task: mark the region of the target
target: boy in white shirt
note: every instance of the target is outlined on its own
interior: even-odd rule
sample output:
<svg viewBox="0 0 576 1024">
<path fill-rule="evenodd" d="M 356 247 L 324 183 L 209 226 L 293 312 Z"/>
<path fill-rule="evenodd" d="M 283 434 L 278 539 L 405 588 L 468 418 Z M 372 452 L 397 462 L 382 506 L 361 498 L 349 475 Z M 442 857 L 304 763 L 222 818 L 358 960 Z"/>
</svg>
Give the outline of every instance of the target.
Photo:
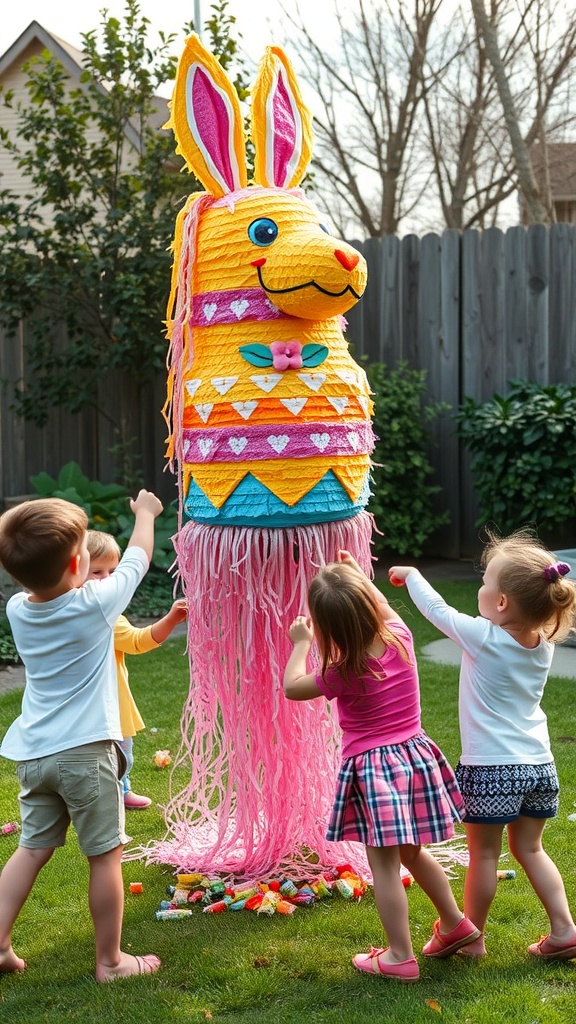
<svg viewBox="0 0 576 1024">
<path fill-rule="evenodd" d="M 124 807 L 119 779 L 124 770 L 124 758 L 117 745 L 121 740 L 112 628 L 147 570 L 153 549 L 154 521 L 163 509 L 156 495 L 142 489 L 131 505 L 136 520 L 128 547 L 115 573 L 106 581 L 84 585 L 90 567 L 86 541 L 87 517 L 82 508 L 56 498 L 24 502 L 0 516 L 0 564 L 29 592 L 13 595 L 6 608 L 17 648 L 27 673 L 21 715 L 9 728 L 0 747 L 0 755 L 16 761 L 21 790 L 19 796 L 22 825 L 20 844 L 0 874 L 0 973 L 23 970 L 27 964 L 11 949 L 11 929 L 40 871 L 58 846 L 63 846 L 70 821 L 74 824 L 80 845 L 90 864 L 89 903 L 95 933 L 97 982 L 103 982 L 134 974 L 152 973 L 161 966 L 156 955 L 136 956 L 120 951 L 124 895 L 120 862 L 125 841 Z"/>
</svg>

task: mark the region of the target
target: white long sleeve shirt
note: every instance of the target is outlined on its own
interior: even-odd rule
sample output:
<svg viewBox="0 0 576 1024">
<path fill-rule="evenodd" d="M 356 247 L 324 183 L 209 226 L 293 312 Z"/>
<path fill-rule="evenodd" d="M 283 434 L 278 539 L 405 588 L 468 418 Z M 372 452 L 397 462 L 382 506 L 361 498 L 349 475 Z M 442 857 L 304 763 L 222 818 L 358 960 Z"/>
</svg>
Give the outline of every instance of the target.
<svg viewBox="0 0 576 1024">
<path fill-rule="evenodd" d="M 553 644 L 542 638 L 537 648 L 525 649 L 507 632 L 481 616 L 473 617 L 456 611 L 431 587 L 417 570 L 408 575 L 406 584 L 412 600 L 423 615 L 462 649 L 459 692 L 459 716 L 462 750 L 461 763 L 467 765 L 542 764 L 552 761 L 546 716 L 540 705 L 552 660 Z"/>
</svg>

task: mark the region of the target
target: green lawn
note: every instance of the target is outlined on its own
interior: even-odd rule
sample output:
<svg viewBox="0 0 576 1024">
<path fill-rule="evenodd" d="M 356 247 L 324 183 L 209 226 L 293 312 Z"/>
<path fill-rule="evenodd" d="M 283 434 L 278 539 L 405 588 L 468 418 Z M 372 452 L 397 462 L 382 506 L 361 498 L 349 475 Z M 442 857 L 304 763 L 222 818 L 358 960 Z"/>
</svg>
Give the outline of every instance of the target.
<svg viewBox="0 0 576 1024">
<path fill-rule="evenodd" d="M 12 1024 L 54 1024 L 61 1019 L 91 1024 L 221 1021 L 233 1024 L 422 1024 L 437 1021 L 447 1024 L 571 1024 L 576 1020 L 574 1005 L 576 963 L 540 963 L 529 959 L 525 946 L 546 931 L 546 918 L 518 865 L 516 881 L 500 882 L 488 929 L 489 958 L 475 963 L 456 956 L 446 961 L 421 961 L 421 981 L 414 987 L 357 974 L 350 964 L 351 955 L 381 940 L 381 931 L 370 892 L 358 905 L 336 897 L 285 917 L 264 918 L 245 912 L 213 916 L 200 913 L 183 921 L 156 922 L 154 914 L 172 872 L 133 861 L 123 865 L 126 888 L 124 947 L 139 952 L 157 952 L 165 966 L 157 975 L 98 987 L 93 979 L 93 942 L 86 897 L 87 867 L 71 833 L 65 848 L 58 851 L 42 873 L 14 929 L 14 948 L 29 961 L 24 974 L 0 977 L 0 1021 Z M 129 660 L 131 683 L 148 728 L 136 739 L 136 764 L 132 777 L 136 790 L 150 794 L 161 804 L 168 795 L 168 770 L 156 770 L 150 761 L 156 748 L 178 749 L 180 712 L 187 689 L 187 661 L 182 656 L 185 641 L 176 638 L 156 653 Z M 563 872 L 572 905 L 576 912 L 575 824 L 566 820 L 576 796 L 574 682 L 551 678 L 544 699 L 562 786 L 560 817 L 546 827 L 547 848 Z M 459 753 L 457 718 L 457 670 L 420 659 L 424 725 L 454 763 Z M 435 913 L 422 892 L 414 885 L 408 890 L 414 946 L 417 951 L 429 937 Z M 128 829 L 138 844 L 163 835 L 163 817 L 157 807 L 128 815 Z M 17 788 L 13 764 L 0 760 L 0 824 L 18 817 Z M 414 611 L 405 593 L 388 589 L 387 594 L 399 605 L 421 645 L 439 635 Z M 469 583 L 440 584 L 447 598 L 463 610 L 474 612 L 476 585 Z M 11 692 L 0 699 L 0 735 L 19 711 L 20 694 Z M 0 836 L 0 863 L 5 861 L 17 844 L 16 836 Z M 142 881 L 145 893 L 133 897 L 128 892 L 129 881 Z M 461 900 L 463 869 L 458 868 L 453 890 Z"/>
</svg>

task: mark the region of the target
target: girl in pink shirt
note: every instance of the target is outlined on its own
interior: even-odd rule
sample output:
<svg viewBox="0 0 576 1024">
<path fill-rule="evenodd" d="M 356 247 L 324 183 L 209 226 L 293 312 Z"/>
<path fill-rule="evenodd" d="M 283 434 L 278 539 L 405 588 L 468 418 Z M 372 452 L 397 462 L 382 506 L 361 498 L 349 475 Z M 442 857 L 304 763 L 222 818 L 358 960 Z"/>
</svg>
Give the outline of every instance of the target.
<svg viewBox="0 0 576 1024">
<path fill-rule="evenodd" d="M 284 674 L 284 694 L 289 700 L 336 699 L 342 732 L 342 761 L 327 839 L 364 842 L 372 874 L 376 906 L 390 946 L 355 955 L 352 962 L 357 969 L 406 982 L 415 982 L 420 975 L 410 936 L 407 896 L 399 874 L 403 864 L 434 904 L 439 914 L 432 937 L 422 950 L 427 957 L 446 957 L 476 939 L 481 933 L 459 910 L 443 868 L 422 846 L 454 836 L 453 821 L 459 821 L 463 805 L 454 774 L 438 747 L 421 729 L 419 687 L 412 637 L 409 629 L 347 551 L 338 552 L 338 561 L 323 568 L 311 583 L 308 595 L 310 617 L 298 616 L 288 631 L 294 647 Z M 320 672 L 307 673 L 307 655 L 315 638 L 323 662 Z"/>
</svg>

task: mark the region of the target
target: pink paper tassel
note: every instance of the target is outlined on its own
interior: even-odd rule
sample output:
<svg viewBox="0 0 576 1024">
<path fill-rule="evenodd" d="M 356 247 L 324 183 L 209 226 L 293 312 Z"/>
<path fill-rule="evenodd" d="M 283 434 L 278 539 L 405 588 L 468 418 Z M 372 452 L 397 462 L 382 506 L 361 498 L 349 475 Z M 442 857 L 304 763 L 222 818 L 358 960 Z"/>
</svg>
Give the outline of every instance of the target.
<svg viewBox="0 0 576 1024">
<path fill-rule="evenodd" d="M 166 810 L 167 836 L 144 850 L 148 859 L 186 871 L 216 872 L 238 878 L 268 877 L 280 872 L 302 879 L 345 860 L 352 864 L 359 875 L 370 877 L 362 845 L 326 842 L 325 831 L 333 799 L 339 762 L 340 732 L 331 707 L 323 698 L 307 702 L 289 702 L 283 697 L 282 676 L 291 648 L 286 630 L 295 616 L 306 611 L 307 586 L 319 567 L 335 559 L 339 548 L 349 549 L 365 570 L 371 574 L 372 516 L 363 512 L 340 522 L 282 529 L 256 529 L 208 526 L 190 522 L 179 533 L 175 542 L 183 585 L 189 604 L 188 644 L 191 669 L 191 687 L 182 718 L 182 744 L 174 761 L 171 778 L 171 797 Z M 183 770 L 191 771 L 188 783 L 174 794 L 175 781 L 183 779 Z"/>
</svg>

